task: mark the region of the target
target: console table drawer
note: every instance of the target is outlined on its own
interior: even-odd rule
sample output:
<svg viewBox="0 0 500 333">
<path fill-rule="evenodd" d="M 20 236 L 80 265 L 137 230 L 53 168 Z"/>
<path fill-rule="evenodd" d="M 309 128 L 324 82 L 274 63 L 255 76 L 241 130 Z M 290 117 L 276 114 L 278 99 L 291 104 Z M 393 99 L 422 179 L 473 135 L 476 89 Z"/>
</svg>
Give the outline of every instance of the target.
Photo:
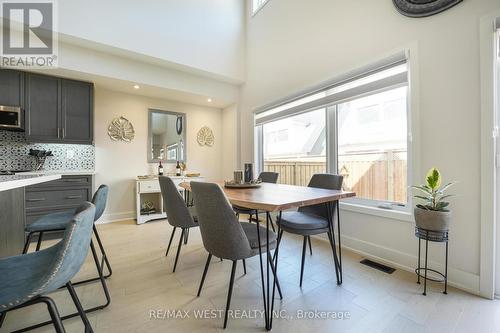
<svg viewBox="0 0 500 333">
<path fill-rule="evenodd" d="M 66 206 L 72 206 L 81 204 L 83 202 L 88 200 L 88 189 L 84 188 L 77 188 L 73 189 L 48 189 L 37 191 L 27 191 L 25 195 L 26 197 L 26 209 L 35 208 L 46 208 Z"/>
<path fill-rule="evenodd" d="M 161 192 L 160 185 L 158 180 L 149 180 L 147 181 L 140 181 L 139 184 L 139 191 L 140 193 L 157 192 Z"/>
</svg>

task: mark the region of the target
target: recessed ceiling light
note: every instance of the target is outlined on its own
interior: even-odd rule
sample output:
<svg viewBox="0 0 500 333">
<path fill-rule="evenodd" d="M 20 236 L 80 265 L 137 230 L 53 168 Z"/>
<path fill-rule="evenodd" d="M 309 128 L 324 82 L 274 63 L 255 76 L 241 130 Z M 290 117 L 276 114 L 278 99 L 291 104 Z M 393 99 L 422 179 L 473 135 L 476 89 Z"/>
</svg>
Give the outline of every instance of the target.
<svg viewBox="0 0 500 333">
<path fill-rule="evenodd" d="M 209 98 L 208 97 L 207 102 L 211 103 L 213 101 L 211 100 L 213 99 Z"/>
<path fill-rule="evenodd" d="M 140 87 L 140 86 L 136 84 L 132 87 L 135 89 L 139 89 Z"/>
</svg>

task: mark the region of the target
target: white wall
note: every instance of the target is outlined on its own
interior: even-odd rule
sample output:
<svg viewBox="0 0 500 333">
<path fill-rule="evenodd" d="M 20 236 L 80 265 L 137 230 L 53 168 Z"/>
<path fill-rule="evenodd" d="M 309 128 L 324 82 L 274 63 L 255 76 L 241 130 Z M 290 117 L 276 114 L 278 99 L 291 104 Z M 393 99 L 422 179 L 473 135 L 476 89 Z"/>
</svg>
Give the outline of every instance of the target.
<svg viewBox="0 0 500 333">
<path fill-rule="evenodd" d="M 120 219 L 133 218 L 135 211 L 135 176 L 157 173 L 157 164 L 147 164 L 148 108 L 152 108 L 186 113 L 187 131 L 187 170 L 199 172 L 209 180 L 220 180 L 222 175 L 222 112 L 218 109 L 203 107 L 171 101 L 138 96 L 111 91 L 96 87 L 95 94 L 95 121 L 96 173 L 95 181 L 96 185 L 105 184 L 110 186 L 109 199 L 104 217 L 105 221 Z M 135 139 L 130 143 L 112 141 L 107 134 L 107 128 L 111 120 L 122 115 L 133 123 L 135 130 Z M 215 143 L 213 147 L 200 147 L 196 141 L 196 133 L 203 126 L 208 126 L 214 131 Z M 172 171 L 176 166 L 169 163 L 166 167 L 166 172 Z"/>
<path fill-rule="evenodd" d="M 130 0 L 108 0 L 104 1 L 94 0 L 64 0 L 58 2 L 59 31 L 65 34 L 151 56 L 216 74 L 241 82 L 244 78 L 245 34 L 244 27 L 244 0 L 160 0 L 141 2 Z"/>
<path fill-rule="evenodd" d="M 236 104 L 234 104 L 222 110 L 222 125 L 223 131 L 222 142 L 223 146 L 222 163 L 222 176 L 225 180 L 229 180 L 233 178 L 233 171 L 239 169 L 237 159 L 238 140 L 237 115 L 238 109 Z"/>
<path fill-rule="evenodd" d="M 395 9 L 391 1 L 377 0 L 344 1 L 336 0 L 272 0 L 253 18 L 249 18 L 247 28 L 247 82 L 242 91 L 241 150 L 243 160 L 253 160 L 253 132 L 251 127 L 242 125 L 252 123 L 252 109 L 353 69 L 396 51 L 411 46 L 416 63 L 411 72 L 418 80 L 412 90 L 418 94 L 412 111 L 421 119 L 414 130 L 418 150 L 414 152 L 416 170 L 421 170 L 414 179 L 422 179 L 425 171 L 432 166 L 440 168 L 446 179 L 460 181 L 453 191 L 458 196 L 451 201 L 454 216 L 450 237 L 450 279 L 457 285 L 474 292 L 479 292 L 480 250 L 480 189 L 479 185 L 480 147 L 479 18 L 500 7 L 500 2 L 493 0 L 465 1 L 448 11 L 429 18 L 413 19 L 402 16 Z M 345 246 L 374 255 L 408 269 L 415 267 L 417 248 L 412 223 L 388 218 L 343 211 Z M 431 259 L 438 264 L 443 263 L 443 248 L 431 247 Z"/>
</svg>

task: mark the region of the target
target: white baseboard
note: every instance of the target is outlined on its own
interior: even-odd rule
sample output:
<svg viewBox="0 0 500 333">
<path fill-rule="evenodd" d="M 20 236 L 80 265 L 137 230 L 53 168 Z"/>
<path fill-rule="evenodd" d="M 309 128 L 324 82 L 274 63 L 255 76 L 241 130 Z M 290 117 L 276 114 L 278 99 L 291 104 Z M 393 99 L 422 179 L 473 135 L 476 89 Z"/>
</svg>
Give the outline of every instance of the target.
<svg viewBox="0 0 500 333">
<path fill-rule="evenodd" d="M 414 273 L 417 260 L 417 255 L 413 255 L 382 246 L 369 242 L 346 236 L 342 236 L 342 248 L 351 251 L 369 259 L 388 265 L 395 268 Z M 449 285 L 473 294 L 480 296 L 479 286 L 480 276 L 448 266 L 448 283 Z M 443 264 L 429 260 L 429 266 L 440 271 L 444 271 Z M 315 237 L 318 239 L 328 241 L 326 237 Z"/>
<path fill-rule="evenodd" d="M 131 211 L 127 212 L 122 212 L 118 213 L 104 214 L 98 222 L 95 223 L 99 224 L 104 224 L 122 221 L 135 219 L 136 216 L 135 211 Z"/>
</svg>

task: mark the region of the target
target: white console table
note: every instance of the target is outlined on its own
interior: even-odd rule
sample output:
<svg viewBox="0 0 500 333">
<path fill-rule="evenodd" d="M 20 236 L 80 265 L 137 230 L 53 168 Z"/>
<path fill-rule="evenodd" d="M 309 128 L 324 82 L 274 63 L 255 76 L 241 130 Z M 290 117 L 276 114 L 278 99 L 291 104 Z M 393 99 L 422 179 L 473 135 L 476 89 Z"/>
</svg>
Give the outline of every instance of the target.
<svg viewBox="0 0 500 333">
<path fill-rule="evenodd" d="M 163 219 L 167 218 L 167 216 L 163 206 L 163 200 L 159 183 L 158 178 L 154 178 L 140 179 L 136 179 L 136 224 L 142 224 L 152 220 Z M 181 182 L 199 181 L 203 181 L 205 177 L 169 176 L 178 187 L 180 193 L 183 194 L 184 190 L 178 186 Z M 152 202 L 155 208 L 155 212 L 149 214 L 141 213 L 142 204 L 146 201 Z"/>
</svg>

